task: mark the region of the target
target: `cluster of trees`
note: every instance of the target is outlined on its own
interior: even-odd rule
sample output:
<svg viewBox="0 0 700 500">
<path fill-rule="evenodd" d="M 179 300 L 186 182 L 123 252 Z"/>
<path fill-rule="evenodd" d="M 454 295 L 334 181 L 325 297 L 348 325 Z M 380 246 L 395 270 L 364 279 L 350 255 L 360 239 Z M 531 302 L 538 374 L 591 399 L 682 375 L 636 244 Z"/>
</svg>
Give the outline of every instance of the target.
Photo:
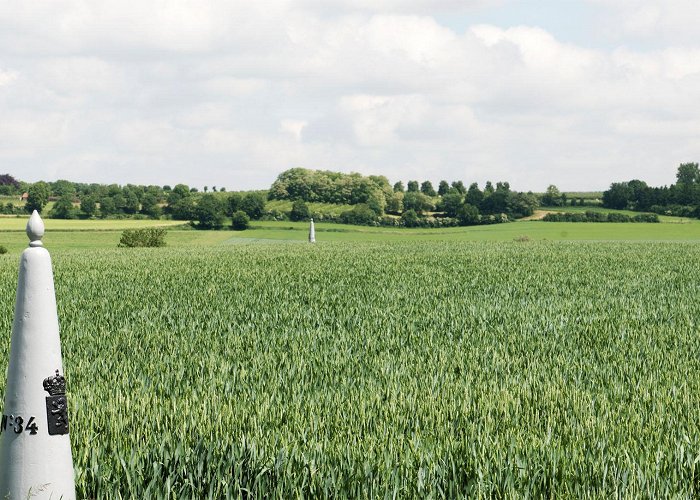
<svg viewBox="0 0 700 500">
<path fill-rule="evenodd" d="M 8 174 L 0 175 L 0 194 L 20 196 L 24 191 L 29 195 L 24 205 L 0 204 L 0 213 L 13 214 L 30 213 L 34 210 L 45 213 L 45 209 L 49 201 L 54 201 L 53 206 L 47 216 L 64 219 L 102 217 L 144 217 L 159 218 L 164 215 L 176 220 L 191 221 L 199 228 L 221 227 L 226 216 L 232 217 L 234 228 L 244 229 L 251 219 L 260 219 L 265 213 L 265 196 L 260 193 L 222 195 L 226 189 L 213 187 L 210 195 L 208 187 L 204 189 L 205 194 L 200 195 L 197 189 L 181 184 L 174 186 L 145 186 L 128 184 L 124 186 L 77 183 L 66 181 L 26 183 L 18 181 Z"/>
<path fill-rule="evenodd" d="M 669 186 L 657 187 L 649 187 L 646 182 L 637 179 L 626 182 L 612 183 L 609 189 L 603 193 L 603 206 L 615 209 L 625 209 L 671 215 L 691 217 L 700 217 L 700 169 L 698 163 L 683 163 L 678 168 L 676 176 L 676 183 Z"/>
<path fill-rule="evenodd" d="M 27 190 L 28 196 L 25 206 L 27 213 L 37 209 L 40 213 L 51 199 L 55 201 L 53 207 L 49 213 L 49 217 L 64 219 L 99 216 L 106 217 L 122 215 L 129 216 L 140 214 L 147 217 L 158 218 L 163 214 L 161 205 L 164 201 L 165 191 L 159 186 L 116 185 L 82 184 L 65 181 L 59 181 L 51 183 L 41 181 L 30 185 Z"/>
<path fill-rule="evenodd" d="M 9 215 L 24 215 L 26 212 L 24 207 L 20 205 L 16 205 L 12 202 L 8 202 L 7 204 L 0 203 L 0 214 Z"/>
<path fill-rule="evenodd" d="M 560 192 L 556 185 L 549 185 L 544 193 L 540 197 L 540 205 L 547 207 L 564 207 L 568 205 L 571 206 L 599 205 L 599 200 L 587 200 L 581 197 L 576 198 L 574 197 L 569 198 L 567 194 L 563 192 Z"/>
<path fill-rule="evenodd" d="M 367 204 L 376 212 L 380 213 L 384 211 L 387 200 L 392 194 L 392 189 L 387 178 L 383 176 L 363 176 L 357 173 L 346 174 L 338 172 L 294 168 L 282 172 L 273 183 L 268 192 L 268 200 L 302 200 L 306 202 L 313 202 L 356 205 L 362 203 Z"/>
<path fill-rule="evenodd" d="M 166 215 L 178 220 L 192 220 L 197 217 L 195 211 L 197 197 L 193 196 L 199 190 L 180 183 L 173 188 L 167 185 L 162 186 L 150 185 L 146 186 L 129 184 L 122 186 L 114 184 L 110 185 L 78 183 L 62 180 L 51 182 L 40 181 L 32 184 L 16 180 L 8 174 L 0 175 L 0 195 L 20 195 L 26 191 L 28 195 L 23 211 L 30 212 L 34 210 L 42 212 L 49 201 L 53 201 L 54 205 L 48 215 L 52 217 L 65 219 L 83 217 L 101 217 L 140 216 L 156 218 Z M 0 208 L 1 213 L 18 213 L 17 207 L 12 203 Z M 218 188 L 214 186 L 211 191 L 221 193 L 226 191 L 225 187 Z M 205 185 L 204 192 L 208 192 L 209 188 Z"/>
<path fill-rule="evenodd" d="M 250 220 L 257 220 L 265 216 L 265 198 L 263 194 L 256 192 L 244 194 L 233 193 L 224 198 L 213 194 L 205 194 L 199 197 L 196 201 L 190 196 L 176 200 L 172 206 L 171 211 L 173 218 L 181 220 L 189 220 L 196 223 L 195 227 L 202 229 L 219 229 L 223 227 L 227 216 L 231 219 L 231 227 L 235 230 L 243 230 L 248 228 Z"/>
<path fill-rule="evenodd" d="M 542 220 L 548 222 L 609 222 L 613 223 L 630 222 L 635 222 L 658 223 L 659 219 L 658 215 L 654 213 L 645 213 L 632 216 L 625 214 L 613 212 L 609 213 L 590 211 L 583 213 L 579 213 L 559 212 L 546 214 Z"/>
<path fill-rule="evenodd" d="M 0 195 L 7 195 L 20 194 L 22 188 L 22 184 L 12 176 L 8 174 L 0 174 Z"/>
<path fill-rule="evenodd" d="M 223 228 L 226 217 L 231 218 L 233 229 L 246 229 L 250 221 L 262 218 L 265 214 L 265 197 L 263 193 L 255 192 L 245 194 L 235 193 L 224 195 L 226 189 L 213 187 L 211 191 L 205 186 L 204 195 L 184 184 L 178 184 L 172 188 L 168 186 L 145 186 L 128 184 L 124 186 L 77 183 L 61 180 L 54 182 L 38 182 L 30 184 L 18 181 L 8 174 L 0 175 L 0 192 L 18 195 L 27 191 L 28 197 L 23 208 L 10 203 L 0 207 L 0 212 L 14 214 L 21 212 L 43 211 L 50 200 L 54 202 L 47 216 L 60 219 L 103 217 L 132 217 L 137 216 L 159 218 L 164 215 L 176 220 L 191 221 L 195 227 L 205 229 Z"/>
<path fill-rule="evenodd" d="M 475 182 L 467 189 L 462 181 L 440 181 L 437 191 L 430 181 L 409 181 L 406 186 L 400 181 L 391 186 L 384 176 L 365 176 L 355 173 L 351 174 L 295 168 L 281 173 L 268 192 L 268 200 L 280 199 L 295 200 L 290 215 L 290 220 L 307 220 L 310 214 L 305 204 L 310 202 L 340 203 L 353 205 L 352 209 L 341 214 L 340 222 L 352 224 L 393 224 L 395 220 L 385 215 L 400 217 L 401 225 L 411 226 L 426 225 L 424 220 L 430 216 L 454 219 L 454 225 L 468 225 L 505 220 L 531 215 L 538 204 L 537 197 L 530 193 L 519 193 L 511 190 L 508 182 L 498 182 L 495 187 L 491 182 L 487 182 L 483 192 Z M 443 221 L 442 225 L 452 224 Z"/>
</svg>

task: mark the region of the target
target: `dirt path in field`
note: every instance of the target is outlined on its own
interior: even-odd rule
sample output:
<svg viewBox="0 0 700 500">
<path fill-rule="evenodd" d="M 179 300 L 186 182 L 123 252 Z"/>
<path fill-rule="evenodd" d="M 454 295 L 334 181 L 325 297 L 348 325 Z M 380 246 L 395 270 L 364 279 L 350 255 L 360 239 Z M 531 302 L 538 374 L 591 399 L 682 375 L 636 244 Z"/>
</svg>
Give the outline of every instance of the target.
<svg viewBox="0 0 700 500">
<path fill-rule="evenodd" d="M 538 210 L 533 211 L 535 212 L 531 216 L 520 219 L 520 220 L 524 221 L 535 220 L 540 220 L 544 218 L 546 214 L 553 213 L 558 213 L 554 211 Z"/>
</svg>

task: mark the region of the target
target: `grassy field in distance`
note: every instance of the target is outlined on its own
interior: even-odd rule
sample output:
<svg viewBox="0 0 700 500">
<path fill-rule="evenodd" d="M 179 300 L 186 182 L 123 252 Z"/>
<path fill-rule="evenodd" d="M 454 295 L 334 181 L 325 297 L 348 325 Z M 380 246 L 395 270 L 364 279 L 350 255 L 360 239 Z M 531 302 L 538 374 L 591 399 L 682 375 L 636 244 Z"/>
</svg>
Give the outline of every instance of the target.
<svg viewBox="0 0 700 500">
<path fill-rule="evenodd" d="M 700 241 L 700 221 L 692 221 L 682 224 L 661 223 L 657 224 L 639 223 L 556 223 L 537 221 L 522 221 L 513 223 L 479 226 L 433 229 L 419 228 L 395 228 L 356 226 L 326 223 L 316 223 L 316 242 L 331 241 L 507 241 L 525 236 L 533 240 L 647 241 Z M 251 230 L 230 233 L 231 239 L 290 240 L 303 240 L 307 239 L 308 223 L 274 222 L 254 222 Z"/>
<path fill-rule="evenodd" d="M 525 237 L 531 240 L 576 241 L 700 241 L 700 220 L 665 217 L 663 222 L 656 224 L 640 223 L 556 223 L 537 221 L 521 221 L 504 224 L 434 229 L 422 228 L 400 228 L 359 226 L 330 223 L 316 223 L 317 243 L 339 241 L 345 242 L 378 241 L 398 242 L 405 241 L 509 241 Z M 124 220 L 67 220 L 45 219 L 46 228 L 45 245 L 53 250 L 99 248 L 116 248 L 123 229 L 156 226 L 169 226 L 166 242 L 168 246 L 215 246 L 223 244 L 256 244 L 262 242 L 305 242 L 308 237 L 308 222 L 253 221 L 250 229 L 243 231 L 232 231 L 228 229 L 217 231 L 201 231 L 184 228 L 182 221 Z M 27 218 L 0 218 L 0 245 L 6 246 L 11 253 L 18 253 L 28 244 L 24 229 Z"/>
</svg>

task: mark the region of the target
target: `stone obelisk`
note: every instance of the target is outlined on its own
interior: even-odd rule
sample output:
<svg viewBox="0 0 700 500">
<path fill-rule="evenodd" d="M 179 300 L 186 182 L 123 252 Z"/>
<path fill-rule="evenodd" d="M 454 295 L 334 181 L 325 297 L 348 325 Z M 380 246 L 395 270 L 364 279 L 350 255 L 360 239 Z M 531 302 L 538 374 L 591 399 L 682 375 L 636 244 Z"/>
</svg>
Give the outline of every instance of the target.
<svg viewBox="0 0 700 500">
<path fill-rule="evenodd" d="M 30 241 L 29 246 L 21 255 L 5 398 L 0 425 L 0 499 L 75 499 L 75 488 L 69 430 L 66 382 L 64 376 L 51 259 L 49 253 L 43 246 L 44 223 L 35 210 L 27 223 L 27 231 Z"/>
<path fill-rule="evenodd" d="M 315 235 L 315 228 L 313 218 L 310 219 L 309 234 L 309 241 L 310 243 L 314 243 L 316 242 Z"/>
</svg>

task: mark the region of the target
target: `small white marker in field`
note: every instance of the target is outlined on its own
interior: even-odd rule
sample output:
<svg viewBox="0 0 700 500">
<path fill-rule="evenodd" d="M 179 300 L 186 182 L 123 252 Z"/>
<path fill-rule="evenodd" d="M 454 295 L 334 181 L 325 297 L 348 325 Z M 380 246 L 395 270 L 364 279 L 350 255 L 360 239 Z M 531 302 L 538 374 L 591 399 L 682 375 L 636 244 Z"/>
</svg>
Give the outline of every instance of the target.
<svg viewBox="0 0 700 500">
<path fill-rule="evenodd" d="M 315 228 L 313 218 L 310 219 L 309 236 L 309 241 L 310 243 L 314 243 L 316 242 L 315 237 Z"/>
<path fill-rule="evenodd" d="M 62 360 L 51 259 L 41 240 L 44 233 L 44 222 L 35 210 L 29 219 L 26 230 L 30 240 L 29 247 L 21 254 L 5 399 L 0 424 L 0 498 L 18 499 L 75 499 L 74 475 L 70 442 L 66 389 Z"/>
</svg>

